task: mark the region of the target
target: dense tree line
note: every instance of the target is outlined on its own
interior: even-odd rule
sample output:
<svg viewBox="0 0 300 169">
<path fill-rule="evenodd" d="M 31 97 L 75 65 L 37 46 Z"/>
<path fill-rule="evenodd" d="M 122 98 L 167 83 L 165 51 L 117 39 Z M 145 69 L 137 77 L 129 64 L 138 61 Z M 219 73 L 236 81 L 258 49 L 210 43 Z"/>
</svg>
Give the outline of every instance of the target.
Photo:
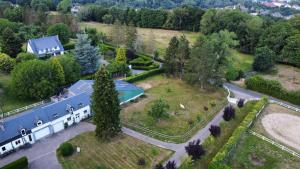
<svg viewBox="0 0 300 169">
<path fill-rule="evenodd" d="M 90 5 L 83 9 L 79 14 L 79 18 L 84 21 L 94 21 L 106 23 L 110 24 L 118 20 L 123 24 L 129 25 L 131 23 L 138 27 L 153 28 L 160 28 L 180 30 L 199 31 L 199 24 L 201 17 L 204 13 L 204 10 L 194 7 L 184 7 L 176 8 L 171 11 L 168 11 L 160 9 L 151 9 L 143 8 L 138 10 L 131 8 L 124 9 L 118 8 L 107 8 L 102 6 Z"/>
</svg>

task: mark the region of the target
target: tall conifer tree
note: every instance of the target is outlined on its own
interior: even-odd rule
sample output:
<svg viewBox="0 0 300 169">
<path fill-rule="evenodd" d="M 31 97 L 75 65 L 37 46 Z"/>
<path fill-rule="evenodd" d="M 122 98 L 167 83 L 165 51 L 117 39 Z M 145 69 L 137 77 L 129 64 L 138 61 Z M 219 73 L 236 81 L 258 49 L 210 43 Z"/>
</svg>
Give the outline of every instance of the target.
<svg viewBox="0 0 300 169">
<path fill-rule="evenodd" d="M 78 42 L 75 47 L 75 55 L 76 61 L 80 64 L 81 68 L 81 73 L 82 75 L 94 73 L 96 72 L 100 64 L 99 62 L 100 56 L 98 50 L 98 48 L 96 48 L 91 45 L 91 41 L 88 39 L 88 35 L 84 34 L 77 35 L 78 38 Z"/>
<path fill-rule="evenodd" d="M 99 71 L 95 74 L 95 81 L 93 87 L 94 91 L 92 97 L 92 109 L 94 113 L 94 121 L 96 125 L 96 136 L 101 139 L 106 140 L 118 134 L 121 130 L 120 120 L 119 116 L 120 112 L 120 107 L 118 98 L 118 94 L 115 88 L 115 85 L 112 78 L 110 74 L 105 67 L 101 67 Z"/>
</svg>

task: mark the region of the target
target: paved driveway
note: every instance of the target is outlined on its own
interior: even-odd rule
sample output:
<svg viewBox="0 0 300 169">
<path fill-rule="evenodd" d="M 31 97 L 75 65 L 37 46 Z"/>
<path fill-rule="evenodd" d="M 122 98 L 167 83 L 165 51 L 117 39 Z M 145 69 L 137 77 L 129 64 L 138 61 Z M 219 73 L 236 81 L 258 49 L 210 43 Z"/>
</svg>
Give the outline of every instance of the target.
<svg viewBox="0 0 300 169">
<path fill-rule="evenodd" d="M 27 157 L 29 161 L 30 169 L 61 169 L 61 167 L 56 157 L 56 150 L 59 145 L 64 142 L 71 139 L 76 136 L 84 132 L 91 131 L 95 129 L 95 126 L 89 123 L 85 122 L 82 122 L 65 130 L 48 137 L 41 140 L 32 145 L 32 147 L 27 149 L 23 149 L 15 152 L 2 159 L 0 159 L 0 167 L 5 165 L 23 156 L 27 156 Z"/>
</svg>

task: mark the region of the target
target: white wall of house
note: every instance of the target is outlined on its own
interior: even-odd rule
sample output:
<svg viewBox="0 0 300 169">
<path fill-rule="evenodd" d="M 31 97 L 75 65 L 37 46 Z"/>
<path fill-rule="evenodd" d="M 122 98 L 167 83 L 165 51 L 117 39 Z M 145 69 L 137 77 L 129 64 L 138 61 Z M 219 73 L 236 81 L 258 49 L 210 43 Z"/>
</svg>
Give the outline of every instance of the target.
<svg viewBox="0 0 300 169">
<path fill-rule="evenodd" d="M 29 43 L 27 43 L 27 52 L 30 53 L 34 53 Z"/>
<path fill-rule="evenodd" d="M 13 147 L 11 142 L 9 143 L 8 143 L 0 147 L 0 154 L 3 154 L 12 150 L 13 150 Z"/>
<path fill-rule="evenodd" d="M 24 143 L 22 138 L 18 138 L 20 139 L 17 139 L 13 141 L 12 140 L 12 144 L 14 148 L 17 148 L 25 144 L 26 143 Z"/>
<path fill-rule="evenodd" d="M 83 120 L 84 119 L 89 118 L 87 117 L 91 116 L 90 106 L 88 105 L 84 107 L 73 112 L 73 117 L 77 123 Z"/>
</svg>

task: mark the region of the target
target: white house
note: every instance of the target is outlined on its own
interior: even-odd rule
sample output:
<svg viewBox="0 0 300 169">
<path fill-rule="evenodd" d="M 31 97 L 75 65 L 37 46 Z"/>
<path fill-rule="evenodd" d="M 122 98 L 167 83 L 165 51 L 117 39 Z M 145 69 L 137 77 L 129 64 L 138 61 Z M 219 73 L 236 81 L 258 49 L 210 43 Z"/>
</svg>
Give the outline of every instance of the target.
<svg viewBox="0 0 300 169">
<path fill-rule="evenodd" d="M 41 139 L 61 131 L 74 124 L 78 123 L 92 115 L 92 112 L 90 106 L 90 98 L 93 91 L 92 85 L 94 81 L 90 80 L 81 80 L 69 87 L 68 90 L 68 94 L 63 99 L 59 99 L 50 104 L 27 111 L 1 120 L 0 123 L 0 157 L 5 155 L 27 144 L 32 144 Z M 128 102 L 140 96 L 145 92 L 142 89 L 124 81 L 116 80 L 115 85 L 119 95 L 120 104 Z"/>
<path fill-rule="evenodd" d="M 50 55 L 55 56 L 64 54 L 64 50 L 63 46 L 60 41 L 57 35 L 56 36 L 42 37 L 43 38 L 34 39 L 30 39 L 27 44 L 27 52 L 29 53 L 33 53 L 40 57 L 44 57 L 46 55 Z"/>
</svg>

